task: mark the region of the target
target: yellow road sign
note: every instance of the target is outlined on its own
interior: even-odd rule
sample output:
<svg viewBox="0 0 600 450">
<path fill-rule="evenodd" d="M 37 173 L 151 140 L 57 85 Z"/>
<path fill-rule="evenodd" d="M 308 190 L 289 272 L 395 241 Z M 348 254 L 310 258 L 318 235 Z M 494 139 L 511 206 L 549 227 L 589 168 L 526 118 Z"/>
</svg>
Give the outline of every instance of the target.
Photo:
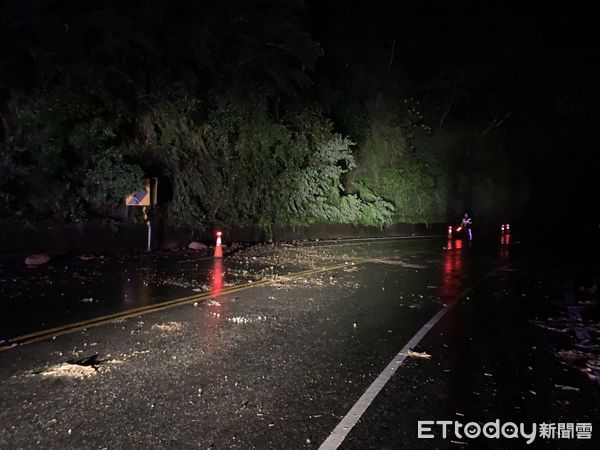
<svg viewBox="0 0 600 450">
<path fill-rule="evenodd" d="M 155 206 L 157 203 L 157 190 L 158 180 L 155 178 L 144 178 L 143 181 L 144 185 L 136 191 L 126 196 L 125 201 L 126 206 Z"/>
</svg>

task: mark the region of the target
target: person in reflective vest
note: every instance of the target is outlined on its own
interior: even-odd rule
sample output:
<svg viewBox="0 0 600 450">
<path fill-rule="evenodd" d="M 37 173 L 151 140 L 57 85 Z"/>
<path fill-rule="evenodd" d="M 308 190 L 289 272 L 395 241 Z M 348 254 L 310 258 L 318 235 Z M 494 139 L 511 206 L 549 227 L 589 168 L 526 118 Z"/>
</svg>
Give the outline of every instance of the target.
<svg viewBox="0 0 600 450">
<path fill-rule="evenodd" d="M 468 216 L 470 215 L 467 213 L 465 213 L 462 219 L 461 223 L 461 227 L 464 232 L 468 237 L 469 240 L 472 240 L 472 218 Z"/>
</svg>

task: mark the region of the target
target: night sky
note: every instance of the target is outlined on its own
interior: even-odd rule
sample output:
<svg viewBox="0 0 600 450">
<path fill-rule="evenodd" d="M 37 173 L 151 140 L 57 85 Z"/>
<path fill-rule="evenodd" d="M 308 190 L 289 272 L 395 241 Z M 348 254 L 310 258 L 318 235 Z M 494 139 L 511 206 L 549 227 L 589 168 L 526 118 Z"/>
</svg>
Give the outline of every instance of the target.
<svg viewBox="0 0 600 450">
<path fill-rule="evenodd" d="M 336 1 L 311 2 L 311 21 L 315 35 L 325 49 L 343 54 L 345 62 L 365 73 L 383 73 L 389 63 L 392 44 L 395 40 L 394 66 L 398 67 L 409 90 L 416 89 L 422 97 L 433 96 L 439 85 L 451 76 L 456 88 L 472 90 L 475 94 L 470 104 L 456 114 L 455 121 L 469 121 L 469 115 L 481 114 L 482 104 L 497 106 L 501 116 L 514 107 L 514 113 L 503 123 L 502 141 L 517 165 L 523 168 L 531 185 L 530 218 L 535 221 L 542 217 L 552 220 L 565 220 L 569 217 L 594 221 L 600 218 L 598 176 L 600 165 L 596 150 L 600 69 L 598 54 L 600 35 L 590 6 L 579 4 L 520 4 L 469 2 L 354 2 L 343 7 Z M 325 56 L 321 68 L 331 62 Z"/>
</svg>

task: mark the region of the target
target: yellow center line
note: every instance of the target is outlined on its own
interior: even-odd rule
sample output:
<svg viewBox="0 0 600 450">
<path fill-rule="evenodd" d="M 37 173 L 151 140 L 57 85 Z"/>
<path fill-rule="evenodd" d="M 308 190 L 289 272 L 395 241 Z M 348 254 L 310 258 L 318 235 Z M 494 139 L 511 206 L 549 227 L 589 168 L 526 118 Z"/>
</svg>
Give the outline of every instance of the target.
<svg viewBox="0 0 600 450">
<path fill-rule="evenodd" d="M 41 341 L 103 325 L 172 308 L 193 302 L 203 301 L 208 299 L 246 290 L 256 287 L 263 286 L 276 282 L 277 278 L 253 281 L 223 289 L 218 293 L 207 293 L 188 296 L 152 305 L 135 308 L 90 319 L 21 335 L 8 340 L 4 347 L 0 347 L 0 352 L 6 350 L 19 346 Z M 377 261 L 370 259 L 360 259 L 350 263 L 344 263 L 292 273 L 283 276 L 291 279 L 314 275 L 320 273 Z"/>
</svg>

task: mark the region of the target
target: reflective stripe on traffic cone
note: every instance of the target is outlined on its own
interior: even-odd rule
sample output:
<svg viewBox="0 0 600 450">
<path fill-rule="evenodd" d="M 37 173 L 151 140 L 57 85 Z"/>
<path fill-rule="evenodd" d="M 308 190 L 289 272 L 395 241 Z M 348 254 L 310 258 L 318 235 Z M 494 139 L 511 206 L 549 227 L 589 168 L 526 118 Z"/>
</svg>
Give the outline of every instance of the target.
<svg viewBox="0 0 600 450">
<path fill-rule="evenodd" d="M 222 246 L 222 242 L 221 238 L 222 232 L 218 231 L 220 232 L 217 232 L 217 237 L 214 255 L 215 258 L 222 258 L 223 256 Z"/>
</svg>

